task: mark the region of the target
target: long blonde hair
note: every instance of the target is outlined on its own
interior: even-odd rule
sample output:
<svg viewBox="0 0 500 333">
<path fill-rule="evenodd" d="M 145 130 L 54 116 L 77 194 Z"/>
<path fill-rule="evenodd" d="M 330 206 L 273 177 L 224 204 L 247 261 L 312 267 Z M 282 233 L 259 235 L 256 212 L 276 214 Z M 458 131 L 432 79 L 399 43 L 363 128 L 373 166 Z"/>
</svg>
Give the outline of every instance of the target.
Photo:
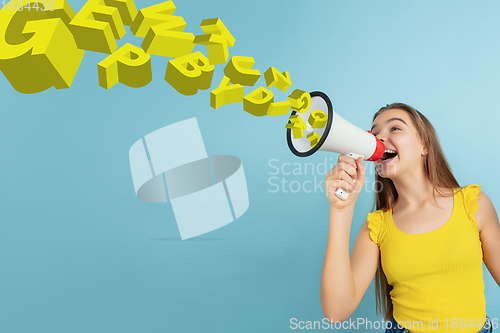
<svg viewBox="0 0 500 333">
<path fill-rule="evenodd" d="M 428 119 L 418 111 L 409 105 L 402 103 L 394 103 L 379 109 L 374 115 L 373 120 L 384 111 L 391 109 L 398 109 L 406 111 L 410 116 L 419 136 L 428 152 L 425 156 L 424 169 L 428 178 L 433 185 L 435 191 L 442 195 L 445 193 L 440 189 L 455 189 L 462 190 L 454 176 L 441 148 L 439 140 L 434 128 Z M 383 314 L 385 320 L 390 320 L 393 314 L 393 306 L 390 294 L 392 287 L 388 283 L 379 259 L 379 263 L 375 278 L 376 309 L 377 315 Z M 391 179 L 382 177 L 377 173 L 375 173 L 375 184 L 380 184 L 376 191 L 374 205 L 372 210 L 383 210 L 384 212 L 392 208 L 398 197 L 396 189 Z"/>
</svg>

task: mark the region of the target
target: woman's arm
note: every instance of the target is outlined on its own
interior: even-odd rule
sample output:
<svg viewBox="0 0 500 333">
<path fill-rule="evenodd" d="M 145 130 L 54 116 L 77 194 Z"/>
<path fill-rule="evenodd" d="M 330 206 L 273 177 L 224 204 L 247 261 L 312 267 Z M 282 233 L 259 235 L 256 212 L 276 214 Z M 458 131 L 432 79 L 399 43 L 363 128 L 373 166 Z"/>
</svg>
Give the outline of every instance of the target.
<svg viewBox="0 0 500 333">
<path fill-rule="evenodd" d="M 355 295 L 354 281 L 349 256 L 349 243 L 351 224 L 353 214 L 352 210 L 345 212 L 337 212 L 331 209 L 327 246 L 323 266 L 320 291 L 323 312 L 326 318 L 336 321 L 341 321 L 350 316 L 350 303 L 354 301 Z"/>
<path fill-rule="evenodd" d="M 360 156 L 355 162 L 349 157 L 340 154 L 338 162 L 326 177 L 325 187 L 330 205 L 330 211 L 328 239 L 321 280 L 321 303 L 324 316 L 335 322 L 346 320 L 355 310 L 374 276 L 378 266 L 379 254 L 378 246 L 371 239 L 369 235 L 370 231 L 366 222 L 359 231 L 355 241 L 351 257 L 349 257 L 349 244 L 350 232 L 355 203 L 365 181 L 365 169 Z M 347 190 L 350 194 L 347 200 L 340 200 L 334 193 L 340 187 Z"/>
<path fill-rule="evenodd" d="M 479 229 L 483 252 L 483 258 L 485 265 L 499 287 L 500 285 L 500 223 L 495 209 L 493 204 L 487 195 L 481 191 L 478 196 L 478 209 L 475 214 L 475 218 Z"/>
<path fill-rule="evenodd" d="M 336 321 L 343 321 L 348 319 L 358 306 L 370 284 L 377 270 L 379 259 L 379 248 L 369 237 L 370 232 L 366 221 L 361 227 L 355 240 L 352 253 L 349 258 L 349 238 L 352 216 L 352 212 L 340 213 L 331 210 L 330 217 L 330 226 L 321 282 L 321 300 L 323 312 L 326 318 Z"/>
</svg>

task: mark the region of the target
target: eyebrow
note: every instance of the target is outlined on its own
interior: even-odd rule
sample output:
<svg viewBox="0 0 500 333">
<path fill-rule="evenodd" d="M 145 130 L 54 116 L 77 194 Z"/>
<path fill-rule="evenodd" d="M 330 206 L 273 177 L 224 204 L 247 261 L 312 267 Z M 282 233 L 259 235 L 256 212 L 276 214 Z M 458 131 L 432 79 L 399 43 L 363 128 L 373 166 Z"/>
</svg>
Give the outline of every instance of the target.
<svg viewBox="0 0 500 333">
<path fill-rule="evenodd" d="M 408 124 L 402 119 L 400 118 L 390 118 L 390 119 L 386 121 L 386 124 L 390 123 L 392 121 L 398 120 L 402 122 L 406 125 Z M 377 125 L 373 125 L 370 131 L 374 131 L 373 130 L 376 126 Z"/>
</svg>

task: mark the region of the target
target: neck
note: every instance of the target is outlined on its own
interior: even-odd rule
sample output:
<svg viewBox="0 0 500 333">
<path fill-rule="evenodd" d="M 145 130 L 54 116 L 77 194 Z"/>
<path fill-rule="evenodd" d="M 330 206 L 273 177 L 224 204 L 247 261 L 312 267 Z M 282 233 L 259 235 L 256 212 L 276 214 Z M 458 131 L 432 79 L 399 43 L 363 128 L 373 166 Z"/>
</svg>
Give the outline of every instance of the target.
<svg viewBox="0 0 500 333">
<path fill-rule="evenodd" d="M 416 209 L 423 206 L 424 203 L 434 201 L 434 190 L 433 185 L 423 169 L 417 170 L 411 173 L 405 173 L 405 175 L 392 179 L 393 182 L 398 194 L 398 197 L 394 206 L 398 206 L 399 209 L 403 208 Z"/>
</svg>

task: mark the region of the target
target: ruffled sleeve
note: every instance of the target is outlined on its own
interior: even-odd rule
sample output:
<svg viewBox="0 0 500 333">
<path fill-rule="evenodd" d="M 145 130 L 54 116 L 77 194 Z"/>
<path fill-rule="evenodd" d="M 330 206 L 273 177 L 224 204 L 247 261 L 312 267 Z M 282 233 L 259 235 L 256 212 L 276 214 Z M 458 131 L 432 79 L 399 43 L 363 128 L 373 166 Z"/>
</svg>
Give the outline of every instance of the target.
<svg viewBox="0 0 500 333">
<path fill-rule="evenodd" d="M 381 226 L 383 218 L 382 212 L 379 210 L 376 211 L 371 213 L 368 213 L 367 220 L 367 224 L 370 231 L 370 237 L 374 243 L 379 244 Z"/>
<path fill-rule="evenodd" d="M 477 223 L 474 216 L 478 208 L 477 200 L 478 198 L 479 193 L 481 190 L 481 186 L 479 185 L 468 185 L 462 189 L 464 197 L 464 204 L 468 215 L 470 220 L 473 224 L 476 229 L 477 227 Z"/>
</svg>

